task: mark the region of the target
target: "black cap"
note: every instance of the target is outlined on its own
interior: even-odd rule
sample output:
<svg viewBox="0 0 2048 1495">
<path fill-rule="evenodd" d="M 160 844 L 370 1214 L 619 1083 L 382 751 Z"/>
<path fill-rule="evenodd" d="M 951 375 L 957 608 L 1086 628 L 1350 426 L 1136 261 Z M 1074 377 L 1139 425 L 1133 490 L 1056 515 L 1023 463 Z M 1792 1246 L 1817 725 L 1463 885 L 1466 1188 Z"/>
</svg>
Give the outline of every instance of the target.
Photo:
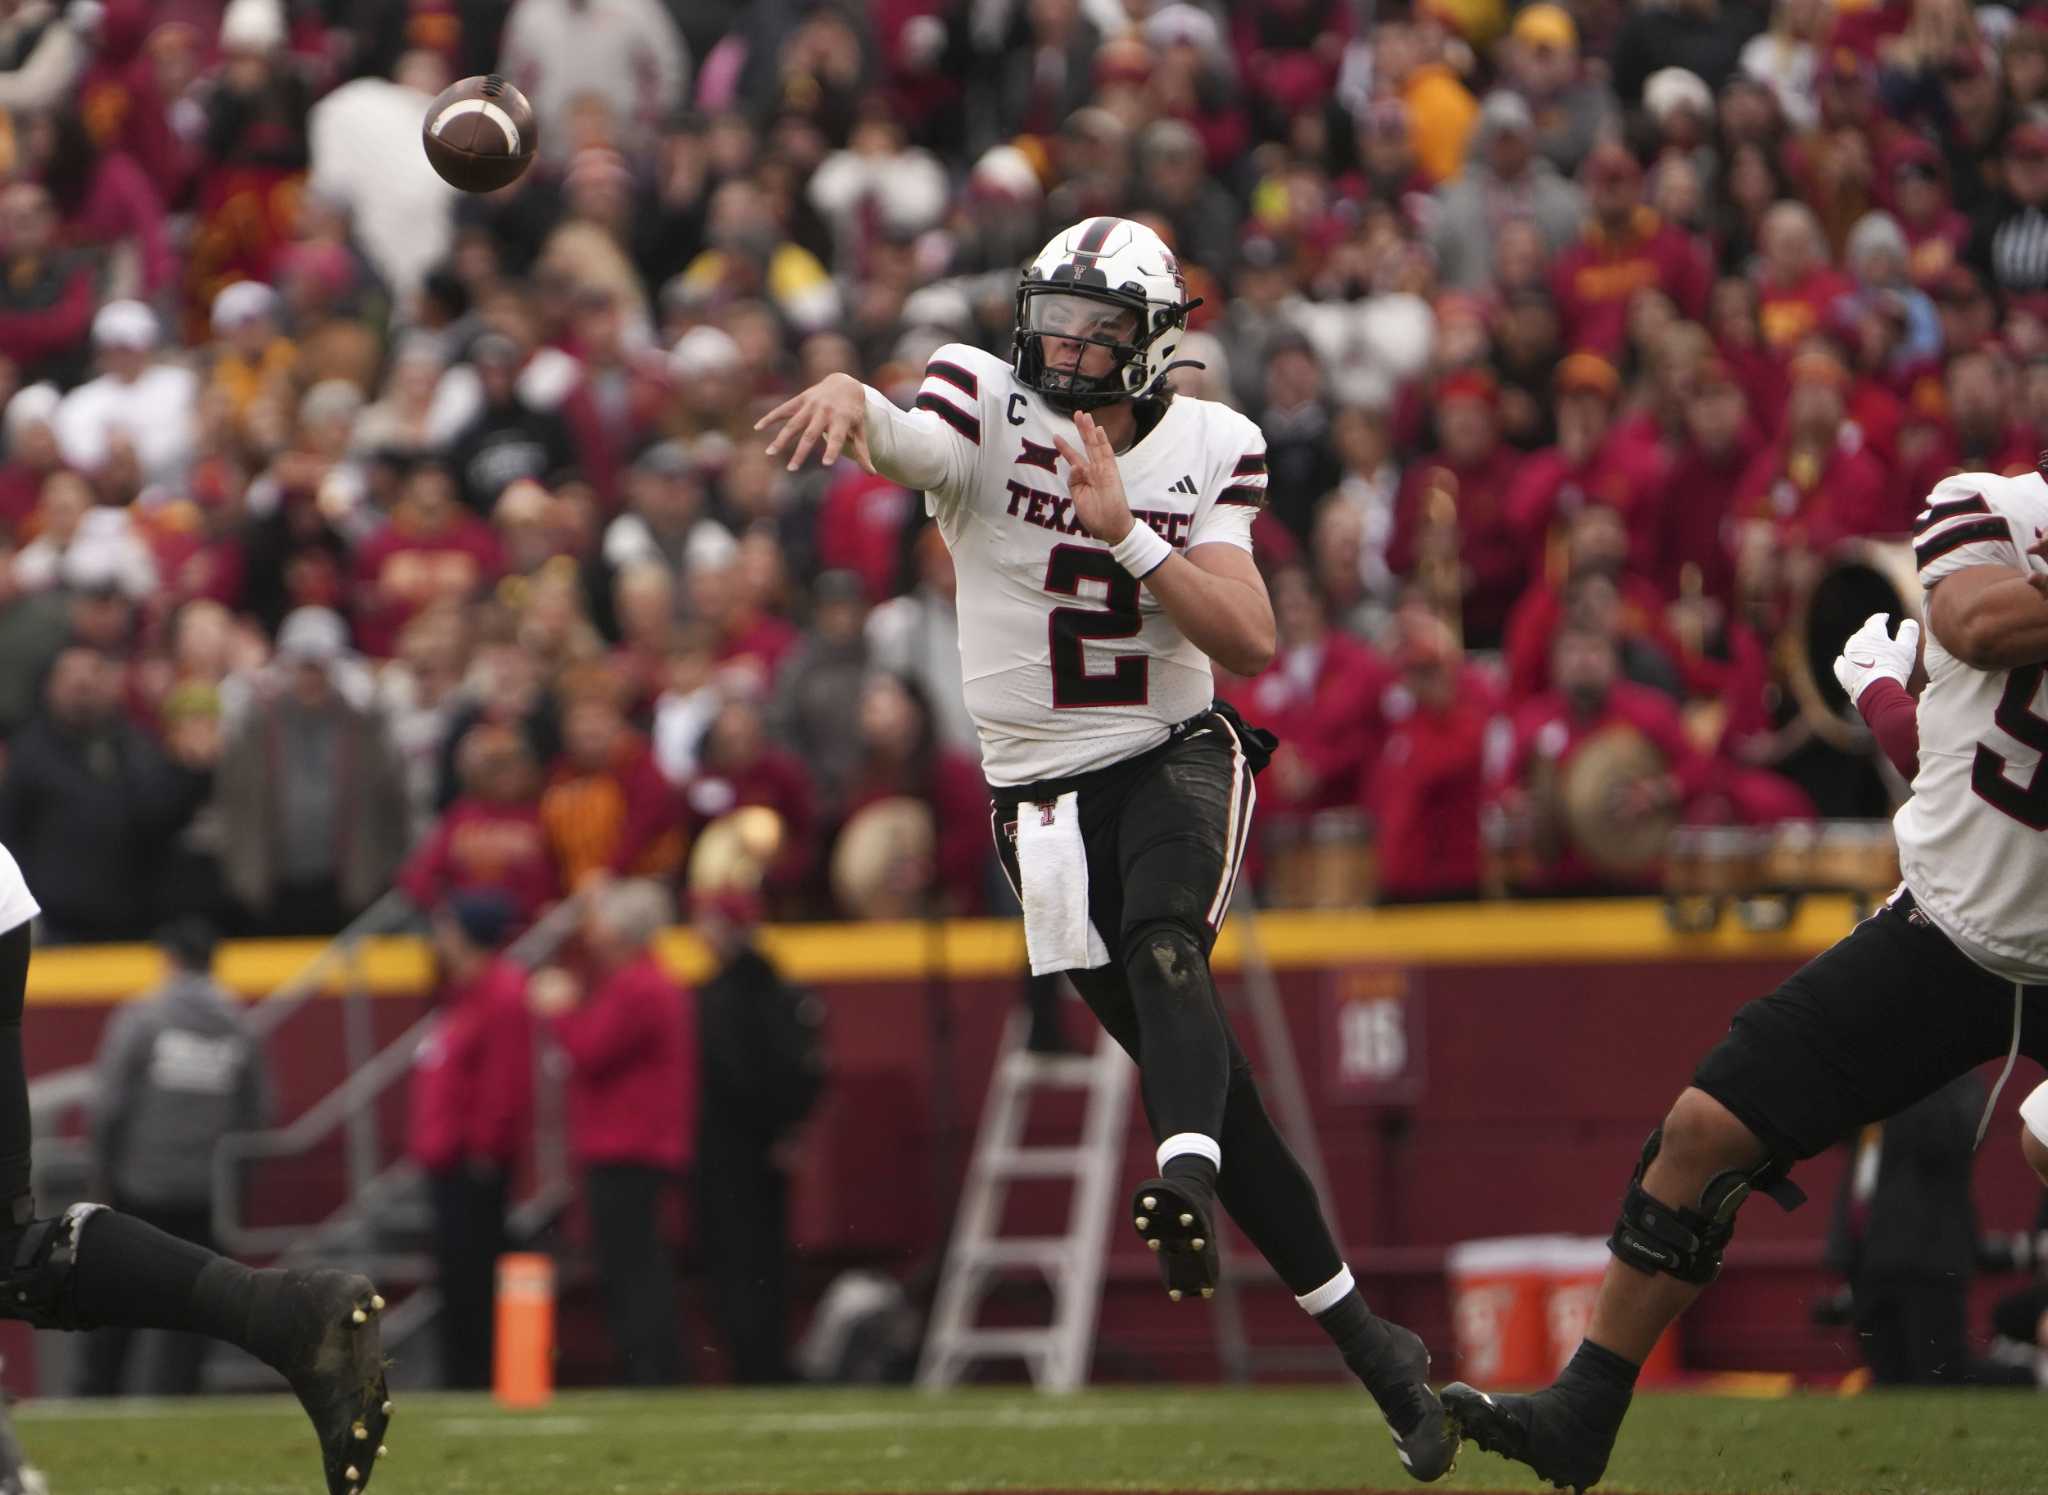
<svg viewBox="0 0 2048 1495">
<path fill-rule="evenodd" d="M 186 915 L 170 921 L 160 927 L 155 936 L 156 945 L 179 966 L 189 971 L 204 972 L 211 969 L 218 942 L 218 932 L 210 922 L 198 915 Z"/>
</svg>

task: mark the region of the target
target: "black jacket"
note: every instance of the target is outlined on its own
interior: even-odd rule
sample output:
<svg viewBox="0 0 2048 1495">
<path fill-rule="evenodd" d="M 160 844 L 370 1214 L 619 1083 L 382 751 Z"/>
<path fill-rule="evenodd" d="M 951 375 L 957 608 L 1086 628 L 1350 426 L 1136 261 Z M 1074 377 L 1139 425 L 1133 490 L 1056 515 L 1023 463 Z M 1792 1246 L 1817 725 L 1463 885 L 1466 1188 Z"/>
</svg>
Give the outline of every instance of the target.
<svg viewBox="0 0 2048 1495">
<path fill-rule="evenodd" d="M 0 841 L 12 851 L 49 922 L 68 937 L 107 940 L 145 937 L 159 912 L 150 906 L 153 870 L 175 834 L 200 807 L 210 778 L 174 763 L 141 731 L 123 720 L 87 731 L 70 731 L 43 715 L 15 736 L 0 789 Z"/>
<path fill-rule="evenodd" d="M 1880 1130 L 1877 1180 L 1860 1234 L 1852 1213 L 1857 1144 L 1850 1142 L 1851 1162 L 1838 1193 L 1828 1248 L 1828 1262 L 1853 1282 L 1914 1277 L 1970 1276 L 1976 1268 L 1977 1234 L 1972 1188 L 1974 1138 L 1986 1092 L 1974 1073 L 1961 1078 L 1885 1122 Z"/>
</svg>

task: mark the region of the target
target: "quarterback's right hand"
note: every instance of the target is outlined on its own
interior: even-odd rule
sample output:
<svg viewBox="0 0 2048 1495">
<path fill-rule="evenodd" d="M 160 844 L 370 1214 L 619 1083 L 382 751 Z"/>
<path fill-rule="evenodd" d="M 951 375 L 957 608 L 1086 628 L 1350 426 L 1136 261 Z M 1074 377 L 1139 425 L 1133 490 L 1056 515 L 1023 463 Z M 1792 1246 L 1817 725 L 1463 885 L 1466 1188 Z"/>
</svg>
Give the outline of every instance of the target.
<svg viewBox="0 0 2048 1495">
<path fill-rule="evenodd" d="M 1873 614 L 1847 641 L 1834 663 L 1834 674 L 1853 704 L 1873 680 L 1886 677 L 1906 687 L 1917 657 L 1921 626 L 1911 618 L 1901 621 L 1897 638 L 1891 637 L 1889 614 Z"/>
<path fill-rule="evenodd" d="M 874 473 L 866 438 L 866 386 L 850 375 L 840 372 L 831 374 L 769 412 L 754 424 L 757 431 L 776 424 L 780 429 L 765 449 L 767 454 L 775 457 L 794 434 L 796 443 L 787 464 L 787 471 L 797 470 L 822 435 L 821 466 L 831 467 L 845 447 L 867 472 Z"/>
</svg>

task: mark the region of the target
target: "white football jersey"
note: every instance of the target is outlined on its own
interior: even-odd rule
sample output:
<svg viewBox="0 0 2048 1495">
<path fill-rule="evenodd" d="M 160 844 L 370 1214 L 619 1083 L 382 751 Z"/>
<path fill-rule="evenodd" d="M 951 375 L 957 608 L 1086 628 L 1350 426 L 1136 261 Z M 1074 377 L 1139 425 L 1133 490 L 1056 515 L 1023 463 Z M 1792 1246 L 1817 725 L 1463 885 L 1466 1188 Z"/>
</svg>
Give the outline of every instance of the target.
<svg viewBox="0 0 2048 1495">
<path fill-rule="evenodd" d="M 4 846 L 0 846 L 0 933 L 10 932 L 36 917 L 42 911 L 28 888 L 25 878 L 10 851 Z"/>
<path fill-rule="evenodd" d="M 1961 663 L 1926 629 L 1923 647 L 1928 680 L 1918 704 L 1919 758 L 1911 796 L 1894 820 L 1905 883 L 1932 921 L 1976 963 L 2000 977 L 2031 985 L 2048 983 L 2048 766 L 2048 701 L 2042 664 L 1991 673 Z M 2040 568 L 2024 551 L 2048 523 L 2048 485 L 2038 473 L 2011 478 L 1964 473 L 1939 483 L 1915 523 L 1916 557 L 1924 590 L 1956 571 L 1982 564 Z"/>
<path fill-rule="evenodd" d="M 1208 708 L 1214 697 L 1210 659 L 1184 637 L 1149 591 L 1081 528 L 1073 512 L 1054 437 L 1080 447 L 1076 425 L 1016 380 L 1009 363 L 966 345 L 948 344 L 930 360 L 910 417 L 946 441 L 948 471 L 926 499 L 956 564 L 960 651 L 966 702 L 978 728 L 985 776 L 995 786 L 1021 785 L 1105 767 L 1160 744 L 1174 725 Z M 1265 440 L 1255 423 L 1227 406 L 1178 394 L 1152 429 L 1117 459 L 1131 511 L 1181 553 L 1210 542 L 1251 550 L 1251 523 L 1266 491 Z"/>
</svg>

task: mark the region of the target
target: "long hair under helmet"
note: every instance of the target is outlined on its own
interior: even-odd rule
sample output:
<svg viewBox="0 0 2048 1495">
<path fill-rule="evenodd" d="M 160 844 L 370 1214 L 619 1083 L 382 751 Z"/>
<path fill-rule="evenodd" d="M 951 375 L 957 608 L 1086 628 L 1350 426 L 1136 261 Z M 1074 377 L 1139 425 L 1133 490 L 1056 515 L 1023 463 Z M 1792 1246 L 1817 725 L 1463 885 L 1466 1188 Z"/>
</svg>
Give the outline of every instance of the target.
<svg viewBox="0 0 2048 1495">
<path fill-rule="evenodd" d="M 1012 364 L 1019 379 L 1064 414 L 1158 394 L 1186 330 L 1191 303 L 1176 259 L 1157 234 L 1142 224 L 1116 217 L 1094 217 L 1071 226 L 1053 238 L 1025 268 L 1017 292 Z M 1079 353 L 1069 367 L 1049 366 L 1042 346 L 1047 335 L 1080 345 L 1109 347 L 1115 360 L 1107 374 L 1086 377 L 1078 373 Z"/>
</svg>

